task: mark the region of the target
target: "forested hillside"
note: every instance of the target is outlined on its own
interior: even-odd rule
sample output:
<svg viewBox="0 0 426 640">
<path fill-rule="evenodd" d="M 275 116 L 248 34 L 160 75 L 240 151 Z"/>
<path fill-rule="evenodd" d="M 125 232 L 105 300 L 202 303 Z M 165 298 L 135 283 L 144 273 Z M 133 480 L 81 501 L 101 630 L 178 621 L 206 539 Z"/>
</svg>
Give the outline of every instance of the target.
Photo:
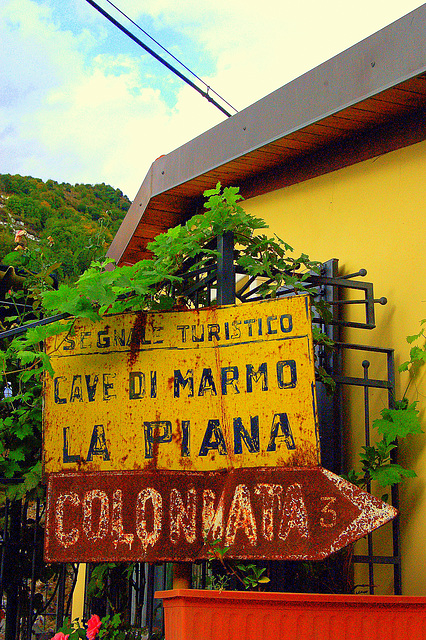
<svg viewBox="0 0 426 640">
<path fill-rule="evenodd" d="M 130 205 L 130 201 L 121 191 L 103 183 L 95 185 L 58 183 L 52 180 L 44 182 L 40 179 L 18 175 L 0 174 L 0 262 L 22 266 L 23 252 L 28 260 L 36 263 L 27 265 L 30 270 L 37 271 L 46 265 L 59 262 L 61 266 L 56 270 L 61 281 L 75 278 L 89 265 L 91 261 L 104 255 Z M 20 235 L 22 243 L 20 248 L 15 241 L 17 231 L 27 232 Z M 22 252 L 22 246 L 30 250 Z"/>
</svg>

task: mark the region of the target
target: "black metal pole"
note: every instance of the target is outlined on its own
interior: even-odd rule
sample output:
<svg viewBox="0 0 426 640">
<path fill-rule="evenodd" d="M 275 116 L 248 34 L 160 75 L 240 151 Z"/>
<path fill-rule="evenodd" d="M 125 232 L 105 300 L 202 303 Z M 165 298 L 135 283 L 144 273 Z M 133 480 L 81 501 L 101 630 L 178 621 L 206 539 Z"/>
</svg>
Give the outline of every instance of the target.
<svg viewBox="0 0 426 640">
<path fill-rule="evenodd" d="M 38 525 L 40 517 L 40 500 L 37 498 L 36 505 L 36 510 L 34 522 L 33 541 L 31 571 L 31 580 L 28 613 L 27 640 L 31 640 L 32 636 L 33 617 L 33 611 L 36 581 L 35 577 L 36 571 L 38 532 Z"/>
<path fill-rule="evenodd" d="M 8 583 L 6 587 L 7 600 L 5 628 L 5 640 L 15 640 L 18 636 L 19 589 L 20 585 L 22 567 L 21 566 L 20 550 L 21 534 L 21 500 L 11 502 L 10 513 L 10 527 L 8 551 L 9 557 L 15 558 L 14 566 L 9 567 Z"/>
<path fill-rule="evenodd" d="M 62 627 L 64 622 L 65 604 L 65 595 L 66 569 L 66 564 L 61 564 L 60 571 L 59 579 L 58 597 L 57 601 L 56 622 L 57 628 Z"/>
<path fill-rule="evenodd" d="M 394 595 L 402 595 L 402 578 L 401 555 L 400 520 L 400 514 L 392 522 L 393 554 L 395 562 L 393 567 L 394 571 Z M 388 380 L 390 384 L 388 395 L 388 406 L 392 409 L 395 405 L 395 372 L 394 351 L 392 350 L 388 353 L 387 360 L 387 366 Z M 391 487 L 391 503 L 395 508 L 399 510 L 399 486 L 396 484 Z M 398 449 L 396 448 L 391 451 L 390 457 L 391 463 L 397 463 Z"/>
<path fill-rule="evenodd" d="M 374 554 L 372 533 L 367 534 L 368 560 L 369 582 L 369 593 L 373 596 L 375 591 L 374 576 L 374 569 L 373 558 Z M 367 447 L 370 446 L 370 422 L 369 417 L 370 413 L 369 406 L 369 388 L 365 383 L 364 388 L 364 411 L 365 433 L 365 443 Z M 369 360 L 365 360 L 361 363 L 364 369 L 364 380 L 367 384 L 369 377 L 368 371 L 370 364 Z M 367 491 L 371 493 L 371 483 L 370 480 L 367 484 Z"/>
<path fill-rule="evenodd" d="M 1 550 L 0 571 L 0 607 L 3 600 L 4 582 L 4 575 L 5 561 L 6 549 L 8 542 L 9 512 L 10 500 L 6 498 L 5 504 L 3 533 Z"/>
<path fill-rule="evenodd" d="M 234 254 L 234 235 L 230 230 L 217 238 L 217 247 L 219 254 L 217 262 L 217 301 L 218 305 L 235 304 L 235 277 Z"/>
<path fill-rule="evenodd" d="M 151 637 L 153 629 L 154 615 L 154 565 L 150 564 L 147 564 L 147 573 L 146 592 L 147 590 L 146 599 L 146 625 L 148 628 L 149 637 Z"/>
</svg>

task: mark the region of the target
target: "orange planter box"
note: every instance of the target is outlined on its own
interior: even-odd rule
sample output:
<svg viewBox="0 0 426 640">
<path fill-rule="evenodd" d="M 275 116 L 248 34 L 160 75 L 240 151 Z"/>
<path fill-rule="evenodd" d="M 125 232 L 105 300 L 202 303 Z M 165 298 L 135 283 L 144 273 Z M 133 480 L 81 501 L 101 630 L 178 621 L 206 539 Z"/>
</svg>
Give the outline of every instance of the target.
<svg viewBox="0 0 426 640">
<path fill-rule="evenodd" d="M 240 592 L 179 589 L 157 592 L 155 597 L 163 599 L 165 618 L 166 640 L 426 640 L 426 597 L 406 596 L 380 596 Z"/>
</svg>

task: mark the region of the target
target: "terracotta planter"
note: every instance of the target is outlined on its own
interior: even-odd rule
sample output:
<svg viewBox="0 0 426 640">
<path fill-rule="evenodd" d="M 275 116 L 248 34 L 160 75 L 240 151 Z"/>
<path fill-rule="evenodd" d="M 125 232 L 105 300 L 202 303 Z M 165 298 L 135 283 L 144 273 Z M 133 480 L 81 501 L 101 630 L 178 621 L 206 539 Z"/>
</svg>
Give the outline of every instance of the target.
<svg viewBox="0 0 426 640">
<path fill-rule="evenodd" d="M 163 599 L 165 615 L 165 640 L 426 640 L 426 597 L 404 596 L 374 596 L 241 592 L 193 590 L 158 591 L 155 597 Z"/>
</svg>

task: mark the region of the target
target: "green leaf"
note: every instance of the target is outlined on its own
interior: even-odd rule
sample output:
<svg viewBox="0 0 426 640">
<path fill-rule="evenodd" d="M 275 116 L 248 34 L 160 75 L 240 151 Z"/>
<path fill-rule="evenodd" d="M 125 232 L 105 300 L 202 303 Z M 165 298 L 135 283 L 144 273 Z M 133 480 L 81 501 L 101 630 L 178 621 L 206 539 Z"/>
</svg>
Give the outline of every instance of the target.
<svg viewBox="0 0 426 640">
<path fill-rule="evenodd" d="M 119 613 L 115 613 L 111 619 L 111 621 L 112 625 L 117 626 L 121 623 L 121 616 Z"/>
<path fill-rule="evenodd" d="M 347 475 L 343 474 L 342 475 L 343 478 L 349 482 L 357 486 L 359 485 L 361 480 L 360 476 L 361 475 L 354 470 L 352 468 L 348 473 Z"/>
<path fill-rule="evenodd" d="M 399 373 L 410 370 L 409 369 L 410 361 L 407 361 L 403 363 L 398 367 L 398 371 L 401 372 Z"/>
<path fill-rule="evenodd" d="M 415 346 L 411 348 L 410 352 L 410 356 L 411 362 L 425 362 L 426 360 L 426 350 L 423 349 L 417 346 Z"/>
<path fill-rule="evenodd" d="M 422 433 L 419 412 L 416 408 L 417 402 L 414 402 L 405 409 L 383 409 L 381 412 L 382 419 L 376 419 L 373 423 L 373 427 L 378 429 L 378 432 L 384 436 L 388 443 L 398 437 L 405 437 L 411 434 L 417 434 Z"/>
<path fill-rule="evenodd" d="M 22 384 L 26 384 L 30 379 L 38 375 L 41 372 L 37 369 L 35 368 L 29 370 L 20 372 L 19 377 Z M 11 398 L 11 402 L 15 399 Z"/>
<path fill-rule="evenodd" d="M 17 461 L 21 461 L 25 460 L 25 451 L 21 448 L 17 448 L 9 452 L 8 457 L 10 460 Z"/>
<path fill-rule="evenodd" d="M 364 453 L 360 453 L 360 459 L 368 463 L 373 464 L 376 458 L 377 452 L 375 447 L 373 446 L 363 446 Z"/>
<path fill-rule="evenodd" d="M 20 440 L 24 440 L 27 436 L 33 435 L 33 428 L 31 424 L 26 422 L 24 422 L 15 428 L 14 432 L 15 434 Z"/>
<path fill-rule="evenodd" d="M 73 321 L 64 321 L 66 320 L 52 323 L 47 325 L 35 327 L 28 330 L 26 335 L 26 339 L 28 343 L 36 344 L 44 341 L 46 338 L 62 334 L 70 331 L 73 325 Z"/>
<path fill-rule="evenodd" d="M 24 481 L 23 483 L 8 485 L 6 488 L 5 492 L 8 498 L 12 500 L 16 500 L 20 499 L 37 487 L 41 483 L 42 467 L 41 462 L 37 462 L 27 473 L 23 475 Z"/>
<path fill-rule="evenodd" d="M 22 366 L 24 366 L 33 362 L 37 359 L 38 355 L 38 354 L 33 351 L 18 351 L 17 356 L 20 361 Z"/>
<path fill-rule="evenodd" d="M 371 471 L 371 478 L 379 483 L 379 485 L 383 487 L 401 482 L 405 478 L 411 478 L 416 477 L 416 473 L 410 469 L 406 469 L 397 464 L 388 464 Z"/>
<path fill-rule="evenodd" d="M 330 376 L 324 368 L 319 365 L 315 367 L 315 370 L 319 380 L 323 383 L 326 389 L 326 394 L 330 396 L 334 394 L 336 386 L 336 384 L 332 377 Z"/>
<path fill-rule="evenodd" d="M 423 331 L 421 331 L 417 334 L 408 336 L 406 338 L 407 343 L 411 344 L 421 337 L 423 335 Z"/>
<path fill-rule="evenodd" d="M 42 352 L 39 355 L 45 370 L 50 376 L 52 379 L 54 376 L 54 371 L 49 357 L 46 353 Z"/>
</svg>

